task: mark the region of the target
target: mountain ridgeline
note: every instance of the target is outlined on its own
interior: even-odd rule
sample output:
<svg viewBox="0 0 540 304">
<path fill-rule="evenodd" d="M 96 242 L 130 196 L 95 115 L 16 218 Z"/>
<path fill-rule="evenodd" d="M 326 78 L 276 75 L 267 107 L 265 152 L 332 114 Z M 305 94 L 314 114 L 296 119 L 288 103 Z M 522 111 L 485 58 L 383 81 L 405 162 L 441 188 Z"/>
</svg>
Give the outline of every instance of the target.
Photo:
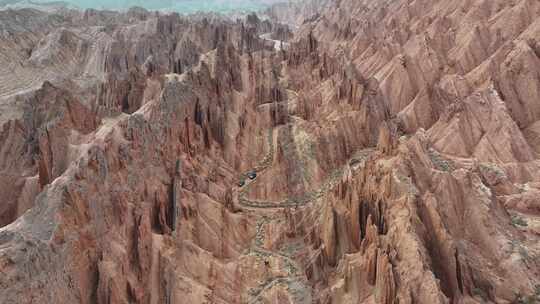
<svg viewBox="0 0 540 304">
<path fill-rule="evenodd" d="M 540 2 L 533 0 L 310 0 L 271 4 L 256 13 L 237 12 L 233 14 L 154 12 L 137 7 L 122 11 L 93 9 L 79 10 L 53 6 L 43 11 L 30 7 L 0 10 L 0 213 L 0 304 L 28 304 L 37 302 L 99 304 L 136 303 L 411 304 L 538 303 L 540 299 Z"/>
</svg>

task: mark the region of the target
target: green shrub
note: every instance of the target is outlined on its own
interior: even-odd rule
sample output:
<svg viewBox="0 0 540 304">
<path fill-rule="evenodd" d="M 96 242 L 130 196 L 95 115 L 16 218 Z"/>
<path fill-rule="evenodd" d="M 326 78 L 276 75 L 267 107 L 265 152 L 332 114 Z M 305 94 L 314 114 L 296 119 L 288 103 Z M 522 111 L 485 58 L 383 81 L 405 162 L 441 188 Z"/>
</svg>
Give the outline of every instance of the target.
<svg viewBox="0 0 540 304">
<path fill-rule="evenodd" d="M 489 298 L 487 294 L 483 289 L 476 287 L 475 286 L 472 290 L 472 294 L 479 297 L 485 302 L 489 301 Z"/>
<path fill-rule="evenodd" d="M 528 225 L 528 223 L 521 217 L 517 215 L 513 215 L 511 218 L 512 225 L 516 227 L 520 226 L 523 227 L 527 227 Z"/>
</svg>

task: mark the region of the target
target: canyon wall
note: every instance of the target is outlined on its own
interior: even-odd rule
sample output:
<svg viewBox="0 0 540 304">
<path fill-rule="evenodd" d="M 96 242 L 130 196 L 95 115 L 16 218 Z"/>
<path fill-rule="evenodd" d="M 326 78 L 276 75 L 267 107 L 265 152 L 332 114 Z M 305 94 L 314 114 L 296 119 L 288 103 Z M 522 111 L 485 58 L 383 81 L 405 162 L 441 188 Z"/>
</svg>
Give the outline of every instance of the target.
<svg viewBox="0 0 540 304">
<path fill-rule="evenodd" d="M 135 8 L 123 13 L 89 10 L 45 13 L 27 9 L 0 12 L 2 23 L 0 58 L 0 209 L 0 297 L 3 303 L 188 303 L 535 303 L 540 296 L 540 207 L 538 77 L 540 66 L 538 48 L 540 5 L 537 1 L 342 0 L 338 1 L 309 1 L 276 6 L 259 16 L 251 14 L 237 21 L 213 15 L 158 14 Z"/>
</svg>

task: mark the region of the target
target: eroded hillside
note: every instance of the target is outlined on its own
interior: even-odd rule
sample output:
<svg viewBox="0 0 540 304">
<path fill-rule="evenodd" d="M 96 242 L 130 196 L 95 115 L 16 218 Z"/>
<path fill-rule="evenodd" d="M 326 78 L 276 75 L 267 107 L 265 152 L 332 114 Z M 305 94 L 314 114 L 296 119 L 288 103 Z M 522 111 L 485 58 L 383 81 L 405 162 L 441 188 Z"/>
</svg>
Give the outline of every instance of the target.
<svg viewBox="0 0 540 304">
<path fill-rule="evenodd" d="M 189 16 L 156 14 L 137 9 L 122 13 L 99 11 L 44 13 L 32 10 L 0 11 L 1 38 L 0 51 L 0 198 L 0 298 L 6 303 L 332 303 L 535 303 L 540 295 L 540 139 L 539 73 L 540 2 L 529 0 L 506 1 L 366 0 L 314 1 L 277 6 L 266 12 L 272 22 L 253 15 L 235 21 L 212 15 Z"/>
</svg>

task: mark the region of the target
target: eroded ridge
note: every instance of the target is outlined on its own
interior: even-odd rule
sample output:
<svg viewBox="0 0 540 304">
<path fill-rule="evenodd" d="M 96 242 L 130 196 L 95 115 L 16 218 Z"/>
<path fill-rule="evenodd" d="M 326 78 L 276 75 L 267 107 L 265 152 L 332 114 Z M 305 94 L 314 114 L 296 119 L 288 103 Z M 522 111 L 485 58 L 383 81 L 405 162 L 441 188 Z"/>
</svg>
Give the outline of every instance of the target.
<svg viewBox="0 0 540 304">
<path fill-rule="evenodd" d="M 248 290 L 249 303 L 263 303 L 264 295 L 273 289 L 280 287 L 287 292 L 292 303 L 313 303 L 313 291 L 304 269 L 303 262 L 298 258 L 301 254 L 306 252 L 305 236 L 299 236 L 291 237 L 279 235 L 275 238 L 285 239 L 277 249 L 274 242 L 267 242 L 267 229 L 270 225 L 279 226 L 286 226 L 287 214 L 292 209 L 297 210 L 322 198 L 340 182 L 346 169 L 355 168 L 361 165 L 376 151 L 372 147 L 359 150 L 342 166 L 332 171 L 319 188 L 297 197 L 290 197 L 280 201 L 260 201 L 247 198 L 248 190 L 262 179 L 257 178 L 250 182 L 250 177 L 254 172 L 259 178 L 273 165 L 275 152 L 274 135 L 276 129 L 268 129 L 267 142 L 268 151 L 255 167 L 241 175 L 240 179 L 245 182 L 239 192 L 239 202 L 252 216 L 256 217 L 256 234 L 249 249 L 243 254 L 257 257 L 260 267 L 265 267 L 268 273 L 263 280 L 259 282 L 257 286 Z M 277 275 L 268 270 L 273 267 L 271 263 L 278 266 Z M 268 243 L 270 248 L 265 248 Z"/>
</svg>

